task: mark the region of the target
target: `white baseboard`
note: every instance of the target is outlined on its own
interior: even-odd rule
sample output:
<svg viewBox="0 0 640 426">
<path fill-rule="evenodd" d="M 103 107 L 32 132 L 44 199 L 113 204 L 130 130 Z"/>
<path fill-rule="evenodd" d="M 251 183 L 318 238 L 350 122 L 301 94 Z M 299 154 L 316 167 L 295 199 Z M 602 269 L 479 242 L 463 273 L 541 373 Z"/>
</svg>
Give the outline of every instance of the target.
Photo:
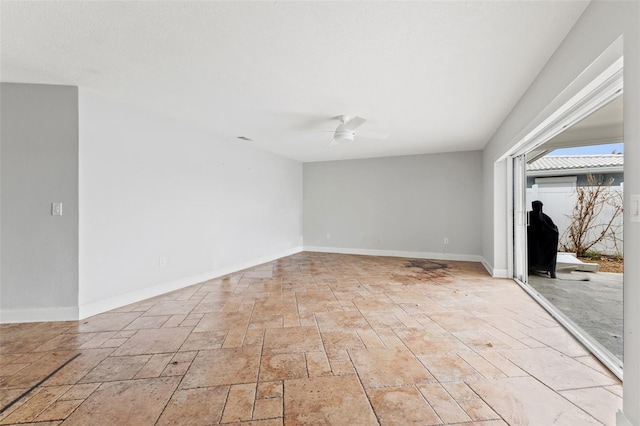
<svg viewBox="0 0 640 426">
<path fill-rule="evenodd" d="M 38 309 L 4 310 L 0 313 L 0 323 L 38 322 L 43 321 L 72 321 L 82 319 L 137 302 L 232 273 L 304 251 L 347 254 L 418 258 L 441 260 L 480 262 L 493 277 L 506 277 L 507 271 L 493 269 L 489 263 L 480 255 L 473 255 L 449 253 L 421 252 L 393 250 L 362 249 L 312 246 L 298 246 L 274 254 L 209 271 L 201 274 L 194 275 L 119 295 L 110 298 L 87 303 L 76 307 Z"/>
<path fill-rule="evenodd" d="M 396 257 L 419 258 L 439 260 L 461 261 L 480 262 L 491 276 L 497 278 L 508 278 L 508 271 L 505 269 L 494 269 L 482 255 L 473 255 L 449 253 L 425 252 L 404 251 L 396 250 L 360 249 L 352 248 L 331 247 L 317 246 L 304 246 L 304 251 L 346 254 L 384 256 Z"/>
<path fill-rule="evenodd" d="M 265 263 L 298 253 L 304 250 L 300 245 L 274 254 L 228 266 L 223 267 L 203 273 L 160 284 L 101 300 L 80 305 L 78 313 L 80 319 L 82 319 L 137 302 L 209 280 Z"/>
<path fill-rule="evenodd" d="M 423 252 L 392 250 L 365 249 L 353 248 L 327 247 L 317 246 L 304 246 L 304 251 L 315 252 L 362 255 L 400 257 L 415 258 L 441 260 L 460 261 L 482 262 L 484 260 L 482 256 L 478 255 L 473 255 L 449 253 Z"/>
<path fill-rule="evenodd" d="M 626 416 L 622 410 L 619 410 L 616 414 L 616 425 L 619 426 L 633 426 L 633 424 Z"/>
<path fill-rule="evenodd" d="M 492 276 L 496 278 L 512 278 L 508 276 L 508 270 L 506 269 L 494 269 L 493 272 Z"/>
<path fill-rule="evenodd" d="M 205 281 L 219 277 L 297 253 L 303 250 L 300 245 L 277 253 L 217 269 L 203 273 L 156 285 L 109 298 L 88 303 L 75 307 L 28 309 L 3 309 L 0 313 L 0 324 L 7 323 L 43 322 L 56 321 L 76 321 L 130 304 L 176 290 Z"/>
<path fill-rule="evenodd" d="M 78 319 L 78 307 L 72 307 L 47 308 L 23 309 L 3 309 L 0 313 L 0 324 L 15 323 L 40 322 L 63 321 L 74 321 Z"/>
<path fill-rule="evenodd" d="M 496 269 L 483 257 L 481 261 L 483 263 L 482 264 L 492 277 L 497 278 L 508 278 L 508 273 L 507 269 Z"/>
</svg>

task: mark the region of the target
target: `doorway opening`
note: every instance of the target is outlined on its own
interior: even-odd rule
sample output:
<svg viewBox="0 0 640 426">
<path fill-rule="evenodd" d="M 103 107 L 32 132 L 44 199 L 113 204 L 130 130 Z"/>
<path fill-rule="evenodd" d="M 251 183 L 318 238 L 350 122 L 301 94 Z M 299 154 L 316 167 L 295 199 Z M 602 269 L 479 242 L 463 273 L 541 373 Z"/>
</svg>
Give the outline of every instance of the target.
<svg viewBox="0 0 640 426">
<path fill-rule="evenodd" d="M 557 117 L 529 135 L 529 141 L 520 145 L 516 152 L 512 152 L 509 164 L 511 191 L 513 260 L 512 269 L 515 280 L 621 380 L 623 369 L 623 230 L 622 207 L 624 192 L 624 162 L 622 60 L 609 70 L 604 83 L 596 86 Z M 535 225 L 541 220 L 545 222 L 546 231 Z"/>
</svg>

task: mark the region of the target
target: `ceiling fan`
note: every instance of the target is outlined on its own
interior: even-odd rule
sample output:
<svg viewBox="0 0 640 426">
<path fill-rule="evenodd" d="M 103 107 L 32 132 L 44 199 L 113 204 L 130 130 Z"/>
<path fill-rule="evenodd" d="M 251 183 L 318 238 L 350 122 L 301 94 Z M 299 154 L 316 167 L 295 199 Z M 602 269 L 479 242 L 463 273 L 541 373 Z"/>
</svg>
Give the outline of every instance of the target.
<svg viewBox="0 0 640 426">
<path fill-rule="evenodd" d="M 331 146 L 341 143 L 353 142 L 357 134 L 360 137 L 374 139 L 387 139 L 390 135 L 387 133 L 368 132 L 356 131 L 366 120 L 366 119 L 356 116 L 342 115 L 338 117 L 341 123 L 333 133 L 334 133 L 333 138 L 328 145 Z"/>
</svg>

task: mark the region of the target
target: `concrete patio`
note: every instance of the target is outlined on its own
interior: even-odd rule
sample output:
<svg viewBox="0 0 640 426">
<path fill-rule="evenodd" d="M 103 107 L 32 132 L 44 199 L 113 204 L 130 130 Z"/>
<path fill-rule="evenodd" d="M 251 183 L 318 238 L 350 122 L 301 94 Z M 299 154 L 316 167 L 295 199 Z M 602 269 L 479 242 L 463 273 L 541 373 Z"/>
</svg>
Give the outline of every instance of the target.
<svg viewBox="0 0 640 426">
<path fill-rule="evenodd" d="M 556 279 L 534 274 L 529 276 L 529 284 L 579 326 L 619 359 L 623 361 L 623 274 L 619 273 L 591 272 L 573 272 L 559 271 Z"/>
</svg>

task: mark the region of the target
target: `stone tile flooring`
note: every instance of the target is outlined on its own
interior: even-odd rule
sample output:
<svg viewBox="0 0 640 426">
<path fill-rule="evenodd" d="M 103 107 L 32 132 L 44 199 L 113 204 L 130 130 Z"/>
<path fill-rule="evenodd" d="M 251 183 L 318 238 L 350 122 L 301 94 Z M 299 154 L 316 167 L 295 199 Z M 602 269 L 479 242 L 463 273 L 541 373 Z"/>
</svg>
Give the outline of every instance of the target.
<svg viewBox="0 0 640 426">
<path fill-rule="evenodd" d="M 615 424 L 615 413 L 621 406 L 622 384 L 511 280 L 490 278 L 481 264 L 304 252 L 76 322 L 10 324 L 0 325 L 0 407 L 5 407 L 75 355 L 81 354 L 0 414 L 0 424 L 79 425 L 201 425 L 216 424 L 267 425 L 314 425 L 561 424 Z"/>
</svg>

